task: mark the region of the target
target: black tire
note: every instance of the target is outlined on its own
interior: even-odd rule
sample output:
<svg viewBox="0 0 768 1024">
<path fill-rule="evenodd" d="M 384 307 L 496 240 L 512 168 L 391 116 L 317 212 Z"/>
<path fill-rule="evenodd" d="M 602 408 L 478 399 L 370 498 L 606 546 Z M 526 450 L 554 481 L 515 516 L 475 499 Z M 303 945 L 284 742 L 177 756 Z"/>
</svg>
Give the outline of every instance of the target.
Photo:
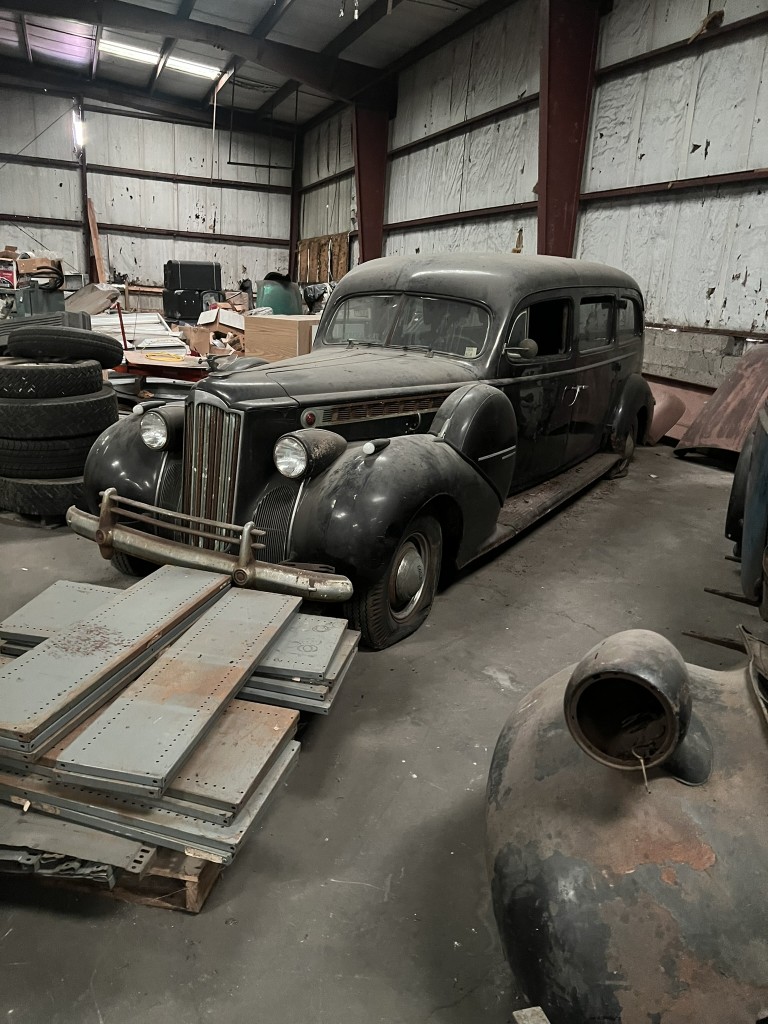
<svg viewBox="0 0 768 1024">
<path fill-rule="evenodd" d="M 620 461 L 611 469 L 607 475 L 608 479 L 615 479 L 623 477 L 627 475 L 630 464 L 634 458 L 639 432 L 639 423 L 636 417 L 625 437 L 624 446 L 624 454 Z"/>
<path fill-rule="evenodd" d="M 118 419 L 117 398 L 112 387 L 103 387 L 97 392 L 89 395 L 55 399 L 0 399 L 0 436 L 9 439 L 29 439 L 62 438 L 97 435 Z"/>
<path fill-rule="evenodd" d="M 99 391 L 103 385 L 102 368 L 95 359 L 71 363 L 44 363 L 19 361 L 0 366 L 0 398 L 31 399 L 59 398 L 90 394 Z"/>
<path fill-rule="evenodd" d="M 0 509 L 27 515 L 50 516 L 63 516 L 71 505 L 81 503 L 83 499 L 83 480 L 80 476 L 71 478 L 42 480 L 0 478 Z"/>
<path fill-rule="evenodd" d="M 112 555 L 111 562 L 112 566 L 124 575 L 132 577 L 144 577 L 158 568 L 158 565 L 142 559 L 120 552 L 116 552 Z"/>
<path fill-rule="evenodd" d="M 16 440 L 0 438 L 0 475 L 11 478 L 45 479 L 77 476 L 82 475 L 86 458 L 98 434 L 85 437 L 53 440 Z"/>
<path fill-rule="evenodd" d="M 8 342 L 8 351 L 10 355 L 36 360 L 49 361 L 97 360 L 104 369 L 114 368 L 123 361 L 124 354 L 122 346 L 113 337 L 77 328 L 53 327 L 30 327 L 19 328 L 10 332 Z"/>
<path fill-rule="evenodd" d="M 383 650 L 415 632 L 427 617 L 433 603 L 439 579 L 442 554 L 442 532 L 439 523 L 431 516 L 419 516 L 413 520 L 403 535 L 392 559 L 380 579 L 366 587 L 356 588 L 354 596 L 347 606 L 346 613 L 353 628 L 360 630 L 362 642 L 371 650 Z M 398 569 L 405 564 L 404 559 L 410 556 L 412 566 L 416 564 L 410 554 L 414 551 L 421 562 L 421 585 L 412 597 L 397 596 Z"/>
<path fill-rule="evenodd" d="M 745 439 L 736 465 L 726 514 L 725 537 L 735 542 L 735 546 L 739 547 L 739 552 L 734 551 L 740 558 L 740 547 L 743 528 L 745 501 L 755 435 L 756 430 L 752 429 Z"/>
</svg>

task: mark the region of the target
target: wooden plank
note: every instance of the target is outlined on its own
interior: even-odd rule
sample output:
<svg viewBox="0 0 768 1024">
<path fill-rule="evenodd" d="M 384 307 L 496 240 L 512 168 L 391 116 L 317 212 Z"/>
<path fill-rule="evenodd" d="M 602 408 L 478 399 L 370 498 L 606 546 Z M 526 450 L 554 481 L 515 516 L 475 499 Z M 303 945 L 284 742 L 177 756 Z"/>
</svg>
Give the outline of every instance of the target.
<svg viewBox="0 0 768 1024">
<path fill-rule="evenodd" d="M 92 198 L 88 198 L 87 205 L 88 222 L 95 265 L 96 275 L 96 283 L 107 283 L 108 279 L 104 266 L 101 248 L 99 231 L 95 208 Z"/>
</svg>

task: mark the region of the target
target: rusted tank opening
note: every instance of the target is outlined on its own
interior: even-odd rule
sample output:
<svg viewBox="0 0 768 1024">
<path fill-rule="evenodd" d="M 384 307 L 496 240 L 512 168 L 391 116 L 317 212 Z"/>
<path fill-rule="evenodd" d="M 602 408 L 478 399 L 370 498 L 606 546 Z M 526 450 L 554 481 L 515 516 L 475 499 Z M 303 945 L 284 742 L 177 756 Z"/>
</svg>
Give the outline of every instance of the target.
<svg viewBox="0 0 768 1024">
<path fill-rule="evenodd" d="M 669 707 L 659 694 L 638 679 L 612 674 L 596 678 L 583 687 L 577 697 L 572 720 L 574 736 L 586 752 L 604 763 L 620 768 L 642 770 L 641 758 L 647 766 L 659 762 L 660 753 L 666 756 L 676 739 L 677 729 Z"/>
</svg>

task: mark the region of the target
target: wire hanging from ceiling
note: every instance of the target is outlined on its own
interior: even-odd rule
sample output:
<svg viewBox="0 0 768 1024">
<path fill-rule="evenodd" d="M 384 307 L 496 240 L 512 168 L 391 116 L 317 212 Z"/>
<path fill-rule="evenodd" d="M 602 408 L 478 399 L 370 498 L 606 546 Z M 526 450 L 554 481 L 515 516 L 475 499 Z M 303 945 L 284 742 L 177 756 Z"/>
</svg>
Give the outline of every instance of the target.
<svg viewBox="0 0 768 1024">
<path fill-rule="evenodd" d="M 341 3 L 339 13 L 339 18 L 345 18 L 346 12 L 347 0 L 341 0 Z M 354 5 L 353 16 L 354 20 L 358 20 L 359 16 L 359 0 L 354 0 Z"/>
</svg>

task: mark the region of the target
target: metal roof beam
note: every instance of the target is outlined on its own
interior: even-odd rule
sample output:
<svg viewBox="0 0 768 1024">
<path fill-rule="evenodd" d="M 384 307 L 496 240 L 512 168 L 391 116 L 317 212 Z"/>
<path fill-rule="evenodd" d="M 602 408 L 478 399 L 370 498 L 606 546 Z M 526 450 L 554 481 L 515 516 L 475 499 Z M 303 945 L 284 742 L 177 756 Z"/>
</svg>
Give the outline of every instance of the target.
<svg viewBox="0 0 768 1024">
<path fill-rule="evenodd" d="M 176 38 L 166 37 L 163 43 L 157 64 L 153 70 L 148 87 L 151 94 L 156 88 L 159 79 L 178 40 Z M 177 9 L 176 16 L 185 19 L 189 18 L 195 6 L 196 0 L 181 0 Z"/>
<path fill-rule="evenodd" d="M 23 14 L 20 14 L 17 19 L 17 29 L 20 43 L 24 50 L 28 63 L 33 64 L 34 60 L 29 39 L 26 20 Z"/>
<path fill-rule="evenodd" d="M 69 0 L 63 12 L 60 0 L 5 0 L 0 7 L 17 12 L 60 19 L 64 15 L 69 19 L 112 29 L 188 41 L 215 47 L 301 82 L 336 99 L 350 100 L 371 85 L 377 75 L 371 68 L 292 46 L 262 39 L 211 23 L 187 19 L 127 3 L 122 0 Z"/>
<path fill-rule="evenodd" d="M 325 46 L 321 52 L 330 56 L 337 56 L 359 39 L 385 17 L 386 17 L 406 0 L 374 0 L 374 3 L 363 12 Z"/>
<path fill-rule="evenodd" d="M 100 43 L 102 38 L 103 30 L 101 26 L 97 26 L 94 38 L 90 70 L 90 78 L 91 80 L 95 79 L 98 65 L 100 50 Z"/>
<path fill-rule="evenodd" d="M 92 99 L 158 115 L 172 121 L 178 121 L 210 128 L 210 115 L 200 109 L 199 104 L 194 102 L 187 103 L 181 98 L 157 93 L 151 96 L 143 89 L 132 88 L 123 83 L 102 79 L 91 81 L 88 77 L 73 74 L 44 66 L 37 62 L 33 85 L 30 81 L 28 62 L 15 59 L 5 59 L 0 66 L 0 86 L 38 92 L 42 85 L 50 92 L 66 96 L 80 95 Z M 234 124 L 235 130 L 270 133 L 279 138 L 293 139 L 295 133 L 291 126 L 277 122 L 258 122 L 251 111 L 235 110 Z"/>
</svg>

